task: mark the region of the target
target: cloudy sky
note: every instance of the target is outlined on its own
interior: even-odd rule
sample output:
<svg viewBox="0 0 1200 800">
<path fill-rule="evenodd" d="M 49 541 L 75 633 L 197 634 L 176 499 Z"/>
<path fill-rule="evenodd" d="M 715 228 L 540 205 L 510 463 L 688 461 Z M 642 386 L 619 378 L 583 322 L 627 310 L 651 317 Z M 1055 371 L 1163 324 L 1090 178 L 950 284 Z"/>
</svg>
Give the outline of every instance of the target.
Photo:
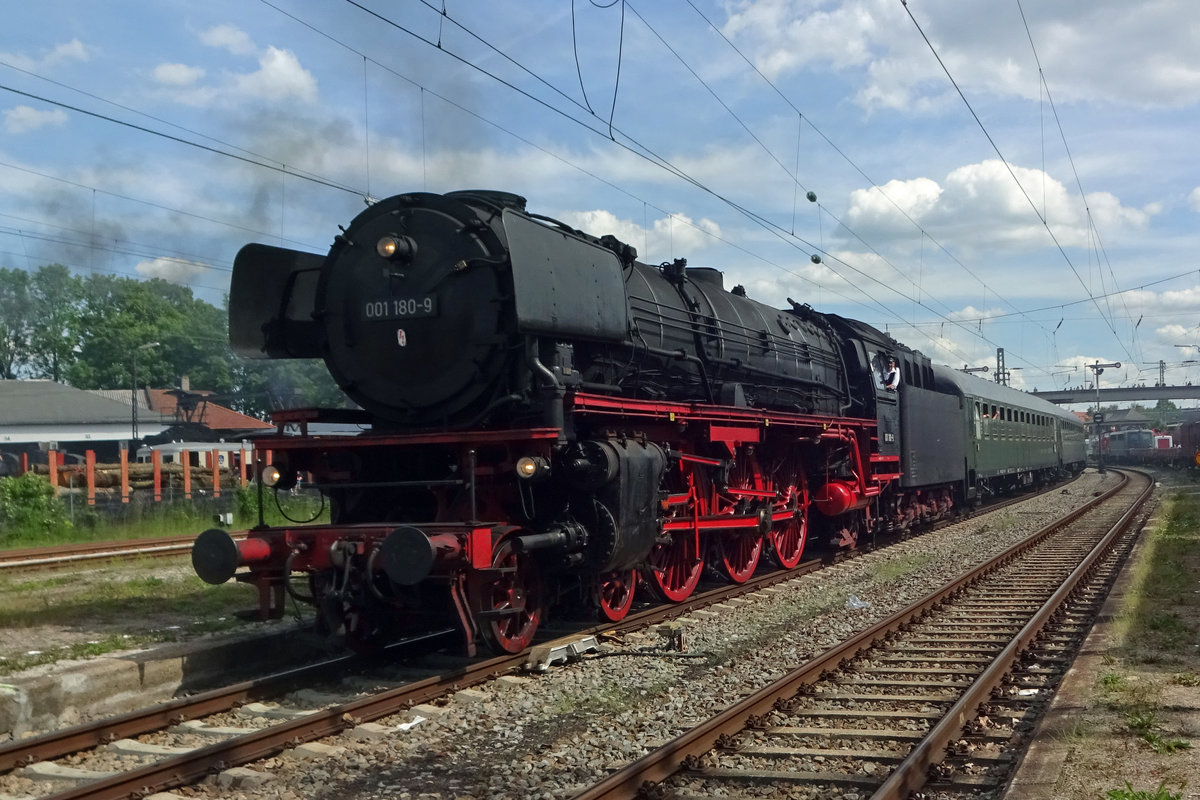
<svg viewBox="0 0 1200 800">
<path fill-rule="evenodd" d="M 32 269 L 56 261 L 76 271 L 172 279 L 219 306 L 237 248 L 254 240 L 322 253 L 368 198 L 415 190 L 504 189 L 527 197 L 529 210 L 632 243 L 649 264 L 678 258 L 724 270 L 727 288 L 742 283 L 751 297 L 782 308 L 793 300 L 872 323 L 944 364 L 994 367 L 1001 347 L 1016 387 L 1049 389 L 1090 383 L 1086 363 L 1120 361 L 1124 367 L 1104 372 L 1103 386 L 1155 383 L 1162 360 L 1169 383 L 1199 380 L 1200 342 L 1200 11 L 1192 0 L 1018 2 L 1011 0 L 541 0 L 351 0 L 40 1 L 10 5 L 0 37 L 0 266 Z"/>
</svg>

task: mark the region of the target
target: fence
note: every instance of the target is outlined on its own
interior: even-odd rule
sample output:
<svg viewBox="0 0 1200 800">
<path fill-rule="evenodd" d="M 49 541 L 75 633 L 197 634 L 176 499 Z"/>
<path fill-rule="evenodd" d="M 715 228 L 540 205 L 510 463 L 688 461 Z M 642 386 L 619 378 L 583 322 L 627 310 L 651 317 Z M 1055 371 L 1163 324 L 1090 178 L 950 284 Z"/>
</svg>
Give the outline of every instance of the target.
<svg viewBox="0 0 1200 800">
<path fill-rule="evenodd" d="M 222 468 L 218 450 L 208 451 L 208 466 L 192 466 L 190 450 L 181 450 L 177 462 L 164 464 L 160 450 L 151 450 L 149 463 L 129 462 L 127 450 L 121 449 L 119 464 L 98 464 L 93 450 L 86 450 L 83 464 L 61 465 L 59 455 L 55 450 L 48 451 L 48 465 L 36 465 L 34 471 L 48 475 L 50 483 L 60 494 L 69 495 L 72 502 L 78 494 L 83 493 L 81 501 L 91 506 L 116 503 L 129 504 L 137 493 L 143 502 L 161 502 L 181 499 L 187 501 L 204 497 L 221 498 L 223 492 L 228 493 L 247 484 L 248 451 L 244 449 L 234 452 L 231 465 Z"/>
</svg>

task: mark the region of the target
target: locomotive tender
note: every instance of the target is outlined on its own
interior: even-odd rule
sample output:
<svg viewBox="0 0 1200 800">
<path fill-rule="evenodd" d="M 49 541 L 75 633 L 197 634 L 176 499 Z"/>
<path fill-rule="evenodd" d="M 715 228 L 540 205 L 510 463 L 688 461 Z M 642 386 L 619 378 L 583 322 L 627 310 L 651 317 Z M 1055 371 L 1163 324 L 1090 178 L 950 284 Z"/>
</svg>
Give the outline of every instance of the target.
<svg viewBox="0 0 1200 800">
<path fill-rule="evenodd" d="M 528 645 L 549 610 L 582 600 L 613 622 L 627 614 L 639 583 L 665 601 L 681 601 L 694 591 L 706 566 L 733 582 L 747 581 L 764 556 L 784 568 L 796 567 L 809 540 L 823 547 L 853 547 L 881 531 L 899 531 L 964 510 L 983 497 L 1083 469 L 1083 427 L 1075 417 L 1027 394 L 939 366 L 869 325 L 792 303 L 784 311 L 750 300 L 740 285 L 726 292 L 720 272 L 676 261 L 655 266 L 639 263 L 634 249 L 610 236 L 597 238 L 526 211 L 524 198 L 500 191 L 402 194 L 370 205 L 339 235 L 326 256 L 255 244 L 245 246 L 235 260 L 229 305 L 231 342 L 241 355 L 262 358 L 320 358 L 358 409 L 298 409 L 275 414 L 278 433 L 255 443 L 260 483 L 288 490 L 302 472 L 329 500 L 330 523 L 256 528 L 239 544 L 218 528 L 202 533 L 193 547 L 194 569 L 210 584 L 234 578 L 257 586 L 263 617 L 282 615 L 285 593 L 317 606 L 318 625 L 365 646 L 407 632 L 454 625 L 469 653 L 480 639 L 496 651 L 516 652 Z M 360 435 L 308 435 L 309 423 L 360 421 Z M 884 390 L 882 371 L 889 356 L 900 362 L 900 391 Z"/>
</svg>

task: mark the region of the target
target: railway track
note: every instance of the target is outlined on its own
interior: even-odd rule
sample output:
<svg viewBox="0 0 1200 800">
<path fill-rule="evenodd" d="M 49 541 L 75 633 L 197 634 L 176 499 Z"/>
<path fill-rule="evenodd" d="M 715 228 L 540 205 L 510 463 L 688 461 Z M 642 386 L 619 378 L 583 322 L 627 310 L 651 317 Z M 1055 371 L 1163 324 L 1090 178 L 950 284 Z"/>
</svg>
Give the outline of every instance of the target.
<svg viewBox="0 0 1200 800">
<path fill-rule="evenodd" d="M 821 561 L 808 561 L 791 570 L 762 574 L 741 585 L 725 585 L 699 593 L 682 604 L 654 606 L 631 614 L 620 623 L 575 627 L 565 636 L 539 641 L 528 653 L 479 660 L 456 659 L 456 667 L 444 672 L 417 669 L 398 673 L 392 662 L 422 643 L 453 632 L 435 633 L 423 640 L 403 642 L 376 658 L 347 656 L 297 668 L 128 713 L 0 745 L 0 796 L 4 774 L 27 778 L 50 790 L 50 794 L 22 795 L 50 800 L 130 798 L 195 782 L 215 772 L 259 760 L 313 741 L 360 728 L 370 736 L 371 729 L 362 726 L 505 674 L 546 670 L 551 664 L 568 660 L 594 647 L 596 637 L 640 629 L 786 581 L 820 568 Z M 294 701 L 266 704 L 313 685 L 333 682 L 347 674 L 356 675 L 348 689 L 332 689 L 317 697 L 325 702 L 313 705 L 311 691 Z M 110 761 L 118 752 L 126 758 L 150 761 L 113 774 L 107 765 L 91 766 L 92 761 Z M 178 746 L 133 741 L 132 737 L 182 737 L 190 741 L 210 739 L 202 745 Z M 390 687 L 364 695 L 360 686 L 372 684 Z"/>
<path fill-rule="evenodd" d="M 1081 640 L 1091 622 L 1082 618 L 1086 606 L 1097 605 L 1136 532 L 1134 523 L 1153 486 L 1149 478 L 1136 474 L 1096 501 L 933 594 L 808 663 L 578 795 L 576 800 L 769 796 L 774 789 L 791 798 L 840 798 L 897 800 L 934 787 L 948 796 L 964 797 L 1002 782 L 1004 763 L 1014 757 L 1002 747 L 1026 724 L 1037 703 L 1047 701 L 1054 681 L 1069 665 L 1073 631 Z"/>
<path fill-rule="evenodd" d="M 576 630 L 561 640 L 542 641 L 530 654 L 462 664 L 447 672 L 400 676 L 376 670 L 359 659 L 340 659 L 180 700 L 135 713 L 0 746 L 0 772 L 34 778 L 53 793 L 27 796 L 66 798 L 130 797 L 194 782 L 214 772 L 293 749 L 306 742 L 354 730 L 377 719 L 398 714 L 417 705 L 515 670 L 540 670 L 556 660 L 570 658 L 587 649 L 587 642 L 603 632 L 636 630 L 791 579 L 821 566 L 815 560 L 792 571 L 763 574 L 742 585 L 720 587 L 697 595 L 690 603 L 655 607 L 632 614 L 620 626 L 606 625 Z M 363 697 L 360 692 L 341 692 L 346 699 L 325 698 L 324 704 L 284 701 L 282 707 L 262 705 L 297 687 L 310 686 L 344 672 L 364 674 L 357 684 L 375 682 L 387 689 Z M 118 751 L 124 760 L 154 759 L 109 775 L 108 765 Z M 146 737 L 150 745 L 129 742 L 132 737 Z M 182 745 L 155 743 L 180 739 L 190 744 Z"/>
<path fill-rule="evenodd" d="M 189 535 L 147 539 L 83 543 L 5 550 L 0 550 L 0 573 L 11 573 L 84 567 L 147 558 L 162 558 L 188 555 L 196 537 Z M 248 531 L 237 531 L 229 533 L 236 541 L 245 538 Z"/>
</svg>

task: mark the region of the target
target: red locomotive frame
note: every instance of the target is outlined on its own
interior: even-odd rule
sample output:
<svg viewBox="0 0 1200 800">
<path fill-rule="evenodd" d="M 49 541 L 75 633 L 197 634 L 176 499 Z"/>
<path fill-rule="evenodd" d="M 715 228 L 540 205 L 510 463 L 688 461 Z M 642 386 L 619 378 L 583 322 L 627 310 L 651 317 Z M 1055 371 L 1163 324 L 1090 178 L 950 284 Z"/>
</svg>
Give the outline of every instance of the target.
<svg viewBox="0 0 1200 800">
<path fill-rule="evenodd" d="M 602 619 L 619 620 L 630 610 L 639 581 L 665 602 L 680 602 L 693 592 L 707 563 L 732 582 L 748 581 L 766 551 L 784 570 L 797 566 L 813 529 L 833 547 L 853 547 L 870 525 L 874 500 L 900 477 L 898 456 L 880 454 L 874 419 L 841 418 L 695 403 L 643 401 L 578 392 L 565 396 L 566 417 L 576 432 L 652 443 L 669 453 L 670 465 L 659 488 L 658 537 L 637 567 L 585 578 L 588 592 Z M 307 423 L 318 420 L 320 412 L 299 409 L 274 415 L 280 434 L 257 441 L 255 458 L 261 469 L 274 454 L 310 473 L 317 488 L 342 489 L 371 484 L 372 476 L 324 468 L 328 455 L 383 447 L 400 459 L 408 449 L 436 447 L 457 459 L 457 478 L 416 481 L 443 500 L 432 520 L 259 527 L 228 551 L 218 571 L 250 568 L 234 577 L 257 588 L 262 618 L 280 617 L 295 574 L 332 576 L 312 584 L 312 603 L 321 604 L 317 591 L 344 599 L 338 609 L 351 642 L 366 610 L 348 600 L 352 565 L 360 595 L 399 607 L 381 588 L 384 574 L 394 582 L 444 587 L 443 604 L 450 607 L 465 651 L 474 654 L 478 638 L 500 651 L 514 652 L 528 645 L 545 615 L 553 586 L 531 552 L 539 536 L 504 511 L 523 488 L 514 471 L 517 458 L 533 456 L 548 465 L 556 448 L 566 442 L 564 430 L 548 427 L 393 435 L 307 436 Z M 282 435 L 287 425 L 299 426 L 301 436 Z"/>
</svg>

